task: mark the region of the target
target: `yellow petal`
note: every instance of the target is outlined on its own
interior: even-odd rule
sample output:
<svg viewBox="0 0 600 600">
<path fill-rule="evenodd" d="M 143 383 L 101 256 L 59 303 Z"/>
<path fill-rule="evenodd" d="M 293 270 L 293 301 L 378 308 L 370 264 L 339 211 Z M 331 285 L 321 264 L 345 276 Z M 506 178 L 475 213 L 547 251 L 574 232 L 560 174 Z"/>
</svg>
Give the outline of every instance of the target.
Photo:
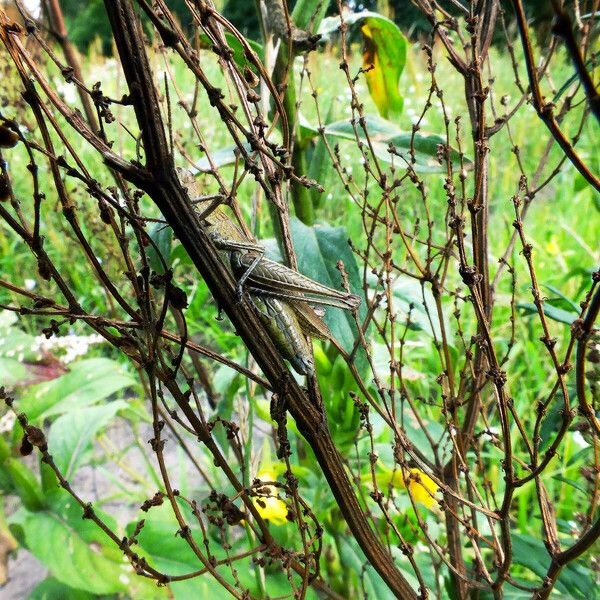
<svg viewBox="0 0 600 600">
<path fill-rule="evenodd" d="M 393 486 L 397 488 L 406 488 L 407 484 L 412 498 L 415 502 L 419 502 L 428 508 L 432 507 L 435 501 L 434 497 L 438 489 L 437 484 L 425 473 L 417 468 L 413 468 L 405 472 L 396 471 L 391 481 Z"/>
<path fill-rule="evenodd" d="M 258 512 L 262 518 L 269 521 L 275 525 L 282 525 L 288 522 L 287 516 L 288 512 L 287 504 L 280 499 L 278 495 L 273 492 L 273 488 L 269 486 L 261 487 L 261 494 L 269 493 L 271 496 L 262 496 L 254 498 L 254 503 Z M 267 470 L 263 470 L 256 477 L 266 483 L 276 481 L 275 475 L 271 472 Z"/>
<path fill-rule="evenodd" d="M 288 522 L 287 516 L 288 512 L 287 505 L 279 497 L 273 496 L 256 498 L 254 501 L 258 511 L 262 518 L 269 521 L 275 525 L 282 525 Z"/>
</svg>

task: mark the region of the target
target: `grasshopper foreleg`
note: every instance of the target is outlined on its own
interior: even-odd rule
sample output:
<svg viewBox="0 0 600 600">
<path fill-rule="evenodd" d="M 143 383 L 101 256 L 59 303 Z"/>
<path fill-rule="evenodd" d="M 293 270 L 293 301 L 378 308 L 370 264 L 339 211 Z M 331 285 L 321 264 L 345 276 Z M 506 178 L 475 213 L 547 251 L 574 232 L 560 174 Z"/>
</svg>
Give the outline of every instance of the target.
<svg viewBox="0 0 600 600">
<path fill-rule="evenodd" d="M 255 243 L 228 239 L 221 236 L 219 232 L 214 229 L 208 233 L 218 249 L 222 250 L 228 253 L 233 271 L 237 272 L 241 266 L 245 270 L 237 282 L 236 290 L 239 301 L 243 297 L 244 285 L 248 278 L 263 258 L 265 251 L 263 247 Z M 240 259 L 241 255 L 246 256 L 252 260 L 249 265 L 243 264 Z"/>
</svg>

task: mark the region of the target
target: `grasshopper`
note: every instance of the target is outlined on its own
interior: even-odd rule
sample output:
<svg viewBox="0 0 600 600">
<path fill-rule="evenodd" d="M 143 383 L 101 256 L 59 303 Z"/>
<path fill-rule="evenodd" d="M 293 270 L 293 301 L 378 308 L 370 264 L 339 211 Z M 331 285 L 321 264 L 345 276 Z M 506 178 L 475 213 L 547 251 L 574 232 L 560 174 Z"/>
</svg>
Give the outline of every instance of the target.
<svg viewBox="0 0 600 600">
<path fill-rule="evenodd" d="M 208 234 L 230 267 L 237 280 L 237 294 L 240 299 L 246 290 L 264 322 L 274 343 L 284 358 L 288 360 L 297 372 L 303 375 L 310 375 L 314 373 L 312 350 L 306 338 L 332 339 L 331 333 L 319 314 L 311 305 L 336 307 L 348 310 L 355 310 L 360 303 L 360 297 L 330 288 L 264 256 L 265 250 L 261 245 L 249 239 L 245 234 L 227 215 L 219 205 L 223 199 L 218 196 L 199 196 L 194 176 L 187 170 L 177 169 L 180 182 L 199 211 Z"/>
</svg>

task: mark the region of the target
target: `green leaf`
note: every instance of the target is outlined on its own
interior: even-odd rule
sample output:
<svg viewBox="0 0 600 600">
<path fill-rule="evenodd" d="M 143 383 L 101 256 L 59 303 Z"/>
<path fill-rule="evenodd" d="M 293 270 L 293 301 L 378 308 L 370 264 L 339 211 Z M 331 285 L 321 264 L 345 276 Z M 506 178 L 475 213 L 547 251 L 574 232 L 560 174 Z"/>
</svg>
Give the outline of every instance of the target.
<svg viewBox="0 0 600 600">
<path fill-rule="evenodd" d="M 43 507 L 45 502 L 43 493 L 40 484 L 32 471 L 23 463 L 15 458 L 10 458 L 5 461 L 2 467 L 8 474 L 11 480 L 15 490 L 25 508 L 35 511 L 39 510 Z"/>
<path fill-rule="evenodd" d="M 310 28 L 310 31 L 318 31 L 321 23 L 326 13 L 331 0 L 298 0 L 294 6 L 291 16 L 293 23 L 299 28 L 305 30 Z"/>
<path fill-rule="evenodd" d="M 360 273 L 353 253 L 348 243 L 348 236 L 344 227 L 333 228 L 328 226 L 307 226 L 294 217 L 291 221 L 292 236 L 298 259 L 299 271 L 309 277 L 325 285 L 339 290 L 343 289 L 341 285 L 342 277 L 337 268 L 338 261 L 342 260 L 353 293 L 363 296 Z M 353 318 L 350 313 L 336 308 L 327 308 L 324 320 L 333 334 L 345 350 L 350 351 L 353 347 L 357 334 Z M 366 313 L 363 300 L 360 312 L 362 319 Z"/>
<path fill-rule="evenodd" d="M 319 136 L 316 140 L 310 156 L 310 161 L 307 175 L 311 179 L 316 181 L 326 190 L 331 187 L 331 183 L 335 174 L 335 169 L 328 150 L 326 141 L 323 136 Z M 317 209 L 322 203 L 325 192 L 320 191 L 317 187 L 312 187 L 310 190 L 313 206 Z M 334 106 L 333 100 L 330 104 L 326 122 L 329 122 L 332 118 Z"/>
<path fill-rule="evenodd" d="M 76 589 L 65 584 L 52 577 L 48 577 L 38 585 L 29 595 L 27 600 L 93 600 L 94 596 L 88 592 Z"/>
<path fill-rule="evenodd" d="M 107 426 L 119 410 L 126 408 L 128 404 L 123 401 L 115 401 L 107 404 L 76 410 L 62 415 L 52 424 L 48 436 L 49 449 L 57 466 L 65 478 L 69 480 L 78 469 L 85 461 L 86 456 L 91 448 L 92 441 L 99 430 Z"/>
<path fill-rule="evenodd" d="M 26 361 L 29 362 L 35 362 L 41 359 L 42 355 L 38 348 L 35 337 L 15 327 L 9 327 L 3 328 L 0 323 L 0 357 L 15 359 L 20 362 Z"/>
<path fill-rule="evenodd" d="M 11 388 L 26 380 L 28 377 L 28 369 L 22 363 L 15 359 L 7 358 L 0 358 L 0 380 L 5 387 Z"/>
<path fill-rule="evenodd" d="M 398 320 L 408 316 L 410 310 L 411 314 L 410 328 L 417 331 L 423 331 L 429 335 L 441 340 L 441 330 L 434 297 L 429 285 L 423 285 L 417 280 L 408 276 L 400 275 L 393 284 L 392 290 L 393 296 L 400 302 L 394 307 L 402 313 Z M 444 313 L 443 318 L 444 328 L 448 337 L 449 345 L 454 346 L 451 334 L 452 330 Z"/>
<path fill-rule="evenodd" d="M 195 163 L 194 167 L 189 170 L 195 174 L 199 172 L 202 173 L 208 173 L 212 172 L 213 166 L 218 168 L 234 164 L 238 158 L 243 163 L 243 159 L 239 150 L 238 146 L 234 145 L 210 153 L 211 162 L 206 155 Z M 244 142 L 243 147 L 249 153 L 253 152 L 250 144 Z"/>
<path fill-rule="evenodd" d="M 149 229 L 148 234 L 156 246 L 150 245 L 147 250 L 148 261 L 151 268 L 157 273 L 162 275 L 165 271 L 165 263 L 168 269 L 170 266 L 171 247 L 173 236 L 172 228 L 160 223 L 153 223 Z"/>
<path fill-rule="evenodd" d="M 228 46 L 234 52 L 232 57 L 236 65 L 242 69 L 247 66 L 256 72 L 256 68 L 246 57 L 246 53 L 244 48 L 236 36 L 229 32 L 225 32 L 225 38 Z M 260 62 L 264 63 L 264 49 L 262 45 L 254 40 L 245 37 L 246 41 L 257 56 Z M 207 34 L 201 32 L 200 37 L 201 47 L 208 48 L 212 48 L 212 43 Z"/>
<path fill-rule="evenodd" d="M 554 306 L 546 302 L 543 305 L 543 311 L 546 316 L 555 321 L 564 323 L 569 325 L 572 324 L 574 320 L 578 318 L 578 313 L 568 311 Z M 537 314 L 538 312 L 537 307 L 532 303 L 518 303 L 517 308 L 522 309 L 525 314 Z"/>
<path fill-rule="evenodd" d="M 353 589 L 354 593 L 347 597 L 361 597 L 359 591 L 363 584 L 365 589 L 365 596 L 369 598 L 389 598 L 389 590 L 375 569 L 369 564 L 353 538 L 342 536 L 339 540 L 340 558 L 343 565 L 345 566 L 346 580 L 349 589 Z M 357 581 L 359 573 L 361 577 L 361 582 Z"/>
<path fill-rule="evenodd" d="M 53 496 L 53 504 L 48 510 L 33 512 L 25 511 L 18 515 L 17 525 L 23 535 L 25 544 L 28 550 L 47 567 L 55 579 L 68 586 L 94 594 L 109 594 L 127 591 L 129 581 L 135 576 L 128 563 L 122 560 L 120 551 L 106 548 L 107 536 L 90 520 L 82 519 L 82 508 L 67 494 L 60 492 Z M 113 530 L 116 526 L 115 522 L 106 516 L 101 516 Z"/>
<path fill-rule="evenodd" d="M 365 143 L 370 142 L 376 157 L 384 162 L 401 166 L 410 165 L 416 172 L 425 173 L 431 173 L 442 172 L 446 170 L 445 161 L 440 162 L 441 148 L 445 146 L 445 139 L 435 134 L 402 132 L 394 123 L 373 115 L 366 115 L 364 122 L 364 129 L 358 122 L 354 127 L 350 120 L 339 121 L 326 126 L 323 134 L 356 142 L 357 135 L 359 140 Z M 460 155 L 457 150 L 450 148 L 449 158 L 455 165 L 460 163 Z M 466 168 L 470 168 L 473 162 L 463 156 L 463 162 Z"/>
<path fill-rule="evenodd" d="M 70 372 L 54 380 L 30 387 L 19 404 L 19 410 L 25 412 L 28 416 L 29 420 L 38 422 L 43 419 L 94 404 L 108 397 L 125 388 L 137 386 L 137 381 L 125 371 L 120 363 L 104 358 L 81 360 L 73 364 Z"/>
<path fill-rule="evenodd" d="M 403 105 L 403 99 L 398 89 L 399 79 L 406 63 L 406 59 L 408 42 L 394 22 L 376 13 L 368 11 L 346 15 L 343 19 L 348 26 L 358 25 L 362 34 L 364 43 L 363 58 L 363 67 L 370 94 L 380 114 L 385 118 L 396 118 L 402 113 Z M 327 34 L 338 29 L 340 25 L 340 20 L 337 16 L 323 20 L 318 33 Z"/>
<path fill-rule="evenodd" d="M 541 578 L 546 576 L 550 561 L 547 551 L 542 541 L 531 536 L 519 534 L 513 534 L 512 538 L 513 554 L 514 563 L 524 566 Z M 563 569 L 557 583 L 557 590 L 563 594 L 568 594 L 573 598 L 589 599 L 596 598 L 596 590 L 593 573 L 586 567 L 579 563 L 569 563 Z"/>
<path fill-rule="evenodd" d="M 575 302 L 568 297 L 559 289 L 549 284 L 542 284 L 544 288 L 548 289 L 553 293 L 557 295 L 563 302 L 561 303 L 562 307 L 567 309 L 572 308 L 575 312 L 580 313 L 580 306 Z M 560 303 L 554 300 L 550 303 L 556 306 Z"/>
<path fill-rule="evenodd" d="M 151 518 L 146 518 L 145 525 L 138 537 L 138 544 L 152 566 L 171 575 L 183 575 L 200 569 L 203 565 L 199 559 L 181 537 L 176 535 L 179 526 L 165 507 L 152 511 Z M 170 583 L 169 586 L 176 600 L 191 600 L 199 598 L 218 598 L 223 596 L 223 588 L 211 575 L 207 574 L 198 578 Z M 221 558 L 225 552 L 215 543 L 209 549 Z M 135 528 L 135 523 L 130 523 L 127 527 L 127 532 L 130 536 Z M 201 534 L 194 528 L 192 532 L 201 538 Z"/>
</svg>

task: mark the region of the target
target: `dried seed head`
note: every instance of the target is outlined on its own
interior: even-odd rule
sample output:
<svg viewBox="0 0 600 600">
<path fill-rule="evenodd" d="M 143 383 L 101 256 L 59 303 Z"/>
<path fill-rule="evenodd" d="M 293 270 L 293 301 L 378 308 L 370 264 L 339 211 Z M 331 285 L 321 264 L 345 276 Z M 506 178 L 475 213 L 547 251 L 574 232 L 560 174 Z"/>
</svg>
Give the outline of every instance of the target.
<svg viewBox="0 0 600 600">
<path fill-rule="evenodd" d="M 5 174 L 0 173 L 0 202 L 6 201 L 10 199 L 10 185 L 8 179 Z"/>
<path fill-rule="evenodd" d="M 16 146 L 19 141 L 19 136 L 13 131 L 5 125 L 0 125 L 0 148 L 12 148 Z"/>
<path fill-rule="evenodd" d="M 180 310 L 187 308 L 188 304 L 187 296 L 185 292 L 180 288 L 169 284 L 167 289 L 167 293 L 169 301 L 174 308 Z"/>
<path fill-rule="evenodd" d="M 259 84 L 260 80 L 250 68 L 246 65 L 244 68 L 243 75 L 246 82 L 249 87 L 254 88 Z"/>
</svg>

